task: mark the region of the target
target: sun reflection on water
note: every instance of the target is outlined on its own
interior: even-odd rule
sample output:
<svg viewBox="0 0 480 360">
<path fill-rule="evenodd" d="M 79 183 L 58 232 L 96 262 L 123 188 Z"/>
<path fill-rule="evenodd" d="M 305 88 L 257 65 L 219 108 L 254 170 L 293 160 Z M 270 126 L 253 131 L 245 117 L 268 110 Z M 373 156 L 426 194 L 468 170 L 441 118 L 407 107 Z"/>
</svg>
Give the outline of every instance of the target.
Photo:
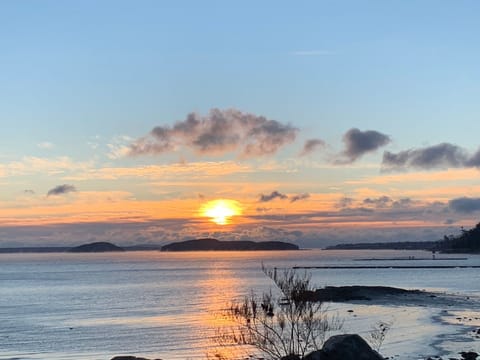
<svg viewBox="0 0 480 360">
<path fill-rule="evenodd" d="M 229 331 L 235 324 L 223 314 L 226 307 L 228 307 L 234 299 L 238 299 L 246 295 L 248 285 L 230 269 L 228 269 L 228 264 L 221 262 L 217 262 L 212 264 L 211 268 L 206 272 L 207 276 L 198 284 L 199 290 L 199 296 L 206 297 L 205 310 L 197 316 L 204 330 L 200 337 L 202 340 L 199 346 L 205 349 L 207 358 L 216 359 L 251 359 L 252 350 L 245 346 L 240 346 L 233 344 L 220 343 L 218 338 L 219 334 Z"/>
</svg>

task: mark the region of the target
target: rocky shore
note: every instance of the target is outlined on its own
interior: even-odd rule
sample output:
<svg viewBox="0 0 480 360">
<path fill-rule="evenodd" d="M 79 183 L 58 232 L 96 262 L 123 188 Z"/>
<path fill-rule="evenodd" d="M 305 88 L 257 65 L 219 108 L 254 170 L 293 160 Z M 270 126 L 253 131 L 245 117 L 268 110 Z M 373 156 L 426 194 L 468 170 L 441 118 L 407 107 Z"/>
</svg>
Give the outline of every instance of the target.
<svg viewBox="0 0 480 360">
<path fill-rule="evenodd" d="M 331 337 L 326 341 L 321 350 L 314 351 L 302 358 L 296 355 L 287 356 L 278 360 L 365 360 L 388 360 L 388 357 L 384 357 L 370 347 L 370 346 L 363 338 L 356 334 L 346 334 L 342 335 L 336 335 Z M 436 356 L 425 358 L 425 360 L 475 360 L 479 357 L 478 353 L 471 351 L 459 352 L 459 357 L 455 358 L 449 357 L 448 359 Z M 110 360 L 151 360 L 143 357 L 128 356 L 115 356 Z M 161 359 L 150 359 L 153 360 L 163 360 Z"/>
<path fill-rule="evenodd" d="M 469 308 L 470 297 L 443 293 L 437 293 L 420 290 L 413 290 L 384 286 L 328 286 L 314 291 L 307 291 L 297 295 L 303 300 L 325 302 L 340 302 L 376 305 L 386 304 L 400 306 L 409 306 L 432 307 L 449 309 L 458 305 L 462 308 Z M 372 348 L 363 338 L 356 334 L 334 335 L 328 339 L 321 350 L 315 351 L 302 358 L 308 360 L 395 360 L 398 355 L 390 357 L 384 357 Z M 480 355 L 471 348 L 459 351 L 457 356 L 453 355 L 447 356 L 418 356 L 411 360 L 480 360 Z M 470 327 L 470 339 L 475 342 L 480 340 L 480 327 L 474 327 L 480 319 L 462 316 L 455 316 L 455 323 L 462 324 Z M 116 356 L 110 360 L 162 360 L 131 356 Z M 301 360 L 295 354 L 278 360 Z"/>
</svg>

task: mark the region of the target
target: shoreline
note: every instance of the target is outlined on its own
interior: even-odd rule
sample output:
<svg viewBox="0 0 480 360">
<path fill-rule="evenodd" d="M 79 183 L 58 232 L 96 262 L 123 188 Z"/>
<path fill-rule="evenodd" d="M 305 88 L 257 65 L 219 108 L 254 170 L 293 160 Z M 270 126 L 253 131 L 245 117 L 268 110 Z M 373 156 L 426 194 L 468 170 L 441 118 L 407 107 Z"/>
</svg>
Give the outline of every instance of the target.
<svg viewBox="0 0 480 360">
<path fill-rule="evenodd" d="M 409 319 L 403 315 L 395 328 L 395 320 L 392 326 L 391 334 L 387 334 L 384 346 L 385 350 L 379 352 L 390 359 L 407 360 L 413 360 L 412 356 L 419 360 L 434 359 L 462 359 L 460 353 L 471 351 L 480 353 L 480 295 L 453 294 L 438 292 L 411 292 L 404 295 L 391 295 L 361 300 L 343 301 L 339 303 L 343 311 L 350 311 L 360 317 L 365 313 L 369 315 L 362 321 L 366 323 L 377 318 L 383 321 L 381 311 L 376 311 L 376 307 L 386 312 L 394 313 L 393 318 L 397 314 L 414 315 L 414 319 Z M 406 345 L 416 349 L 412 353 L 400 352 Z M 408 339 L 409 334 L 403 330 L 414 330 L 414 334 Z M 399 340 L 398 335 L 407 338 Z M 365 331 L 361 335 L 367 335 L 369 331 Z"/>
</svg>

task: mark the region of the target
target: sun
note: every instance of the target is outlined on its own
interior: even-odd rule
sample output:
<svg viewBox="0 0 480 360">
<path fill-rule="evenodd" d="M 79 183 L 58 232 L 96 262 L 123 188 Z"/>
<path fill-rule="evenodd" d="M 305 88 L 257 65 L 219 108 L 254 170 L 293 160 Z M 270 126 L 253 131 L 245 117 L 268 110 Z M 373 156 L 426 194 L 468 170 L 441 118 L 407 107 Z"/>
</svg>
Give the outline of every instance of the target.
<svg viewBox="0 0 480 360">
<path fill-rule="evenodd" d="M 225 225 L 230 224 L 231 218 L 237 215 L 241 215 L 242 209 L 239 202 L 234 200 L 226 199 L 216 199 L 203 204 L 200 210 L 200 215 L 210 218 L 212 222 L 216 223 L 218 225 Z"/>
</svg>

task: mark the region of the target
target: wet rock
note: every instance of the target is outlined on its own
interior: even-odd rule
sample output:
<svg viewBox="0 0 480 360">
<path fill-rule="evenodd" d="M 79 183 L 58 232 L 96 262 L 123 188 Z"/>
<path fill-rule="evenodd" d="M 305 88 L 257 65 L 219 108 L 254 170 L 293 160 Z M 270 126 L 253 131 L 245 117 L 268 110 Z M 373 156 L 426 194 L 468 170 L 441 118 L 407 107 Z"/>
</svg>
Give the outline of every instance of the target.
<svg viewBox="0 0 480 360">
<path fill-rule="evenodd" d="M 475 352 L 470 351 L 468 352 L 460 352 L 460 354 L 464 360 L 475 360 L 480 355 Z"/>
<path fill-rule="evenodd" d="M 112 360 L 149 360 L 149 359 L 141 357 L 131 356 L 128 355 L 124 356 L 116 356 L 111 359 Z M 162 360 L 160 359 L 153 359 L 156 360 Z"/>
<path fill-rule="evenodd" d="M 319 351 L 314 351 L 303 357 L 303 360 L 326 360 L 327 358 L 325 354 L 324 355 L 323 350 L 317 350 Z"/>
<path fill-rule="evenodd" d="M 279 360 L 300 360 L 300 357 L 297 355 L 289 355 L 287 356 L 283 357 Z"/>
<path fill-rule="evenodd" d="M 382 356 L 372 349 L 365 340 L 356 334 L 346 334 L 344 335 L 338 335 L 330 337 L 325 343 L 322 349 L 311 353 L 304 357 L 304 360 L 385 360 Z"/>
</svg>

